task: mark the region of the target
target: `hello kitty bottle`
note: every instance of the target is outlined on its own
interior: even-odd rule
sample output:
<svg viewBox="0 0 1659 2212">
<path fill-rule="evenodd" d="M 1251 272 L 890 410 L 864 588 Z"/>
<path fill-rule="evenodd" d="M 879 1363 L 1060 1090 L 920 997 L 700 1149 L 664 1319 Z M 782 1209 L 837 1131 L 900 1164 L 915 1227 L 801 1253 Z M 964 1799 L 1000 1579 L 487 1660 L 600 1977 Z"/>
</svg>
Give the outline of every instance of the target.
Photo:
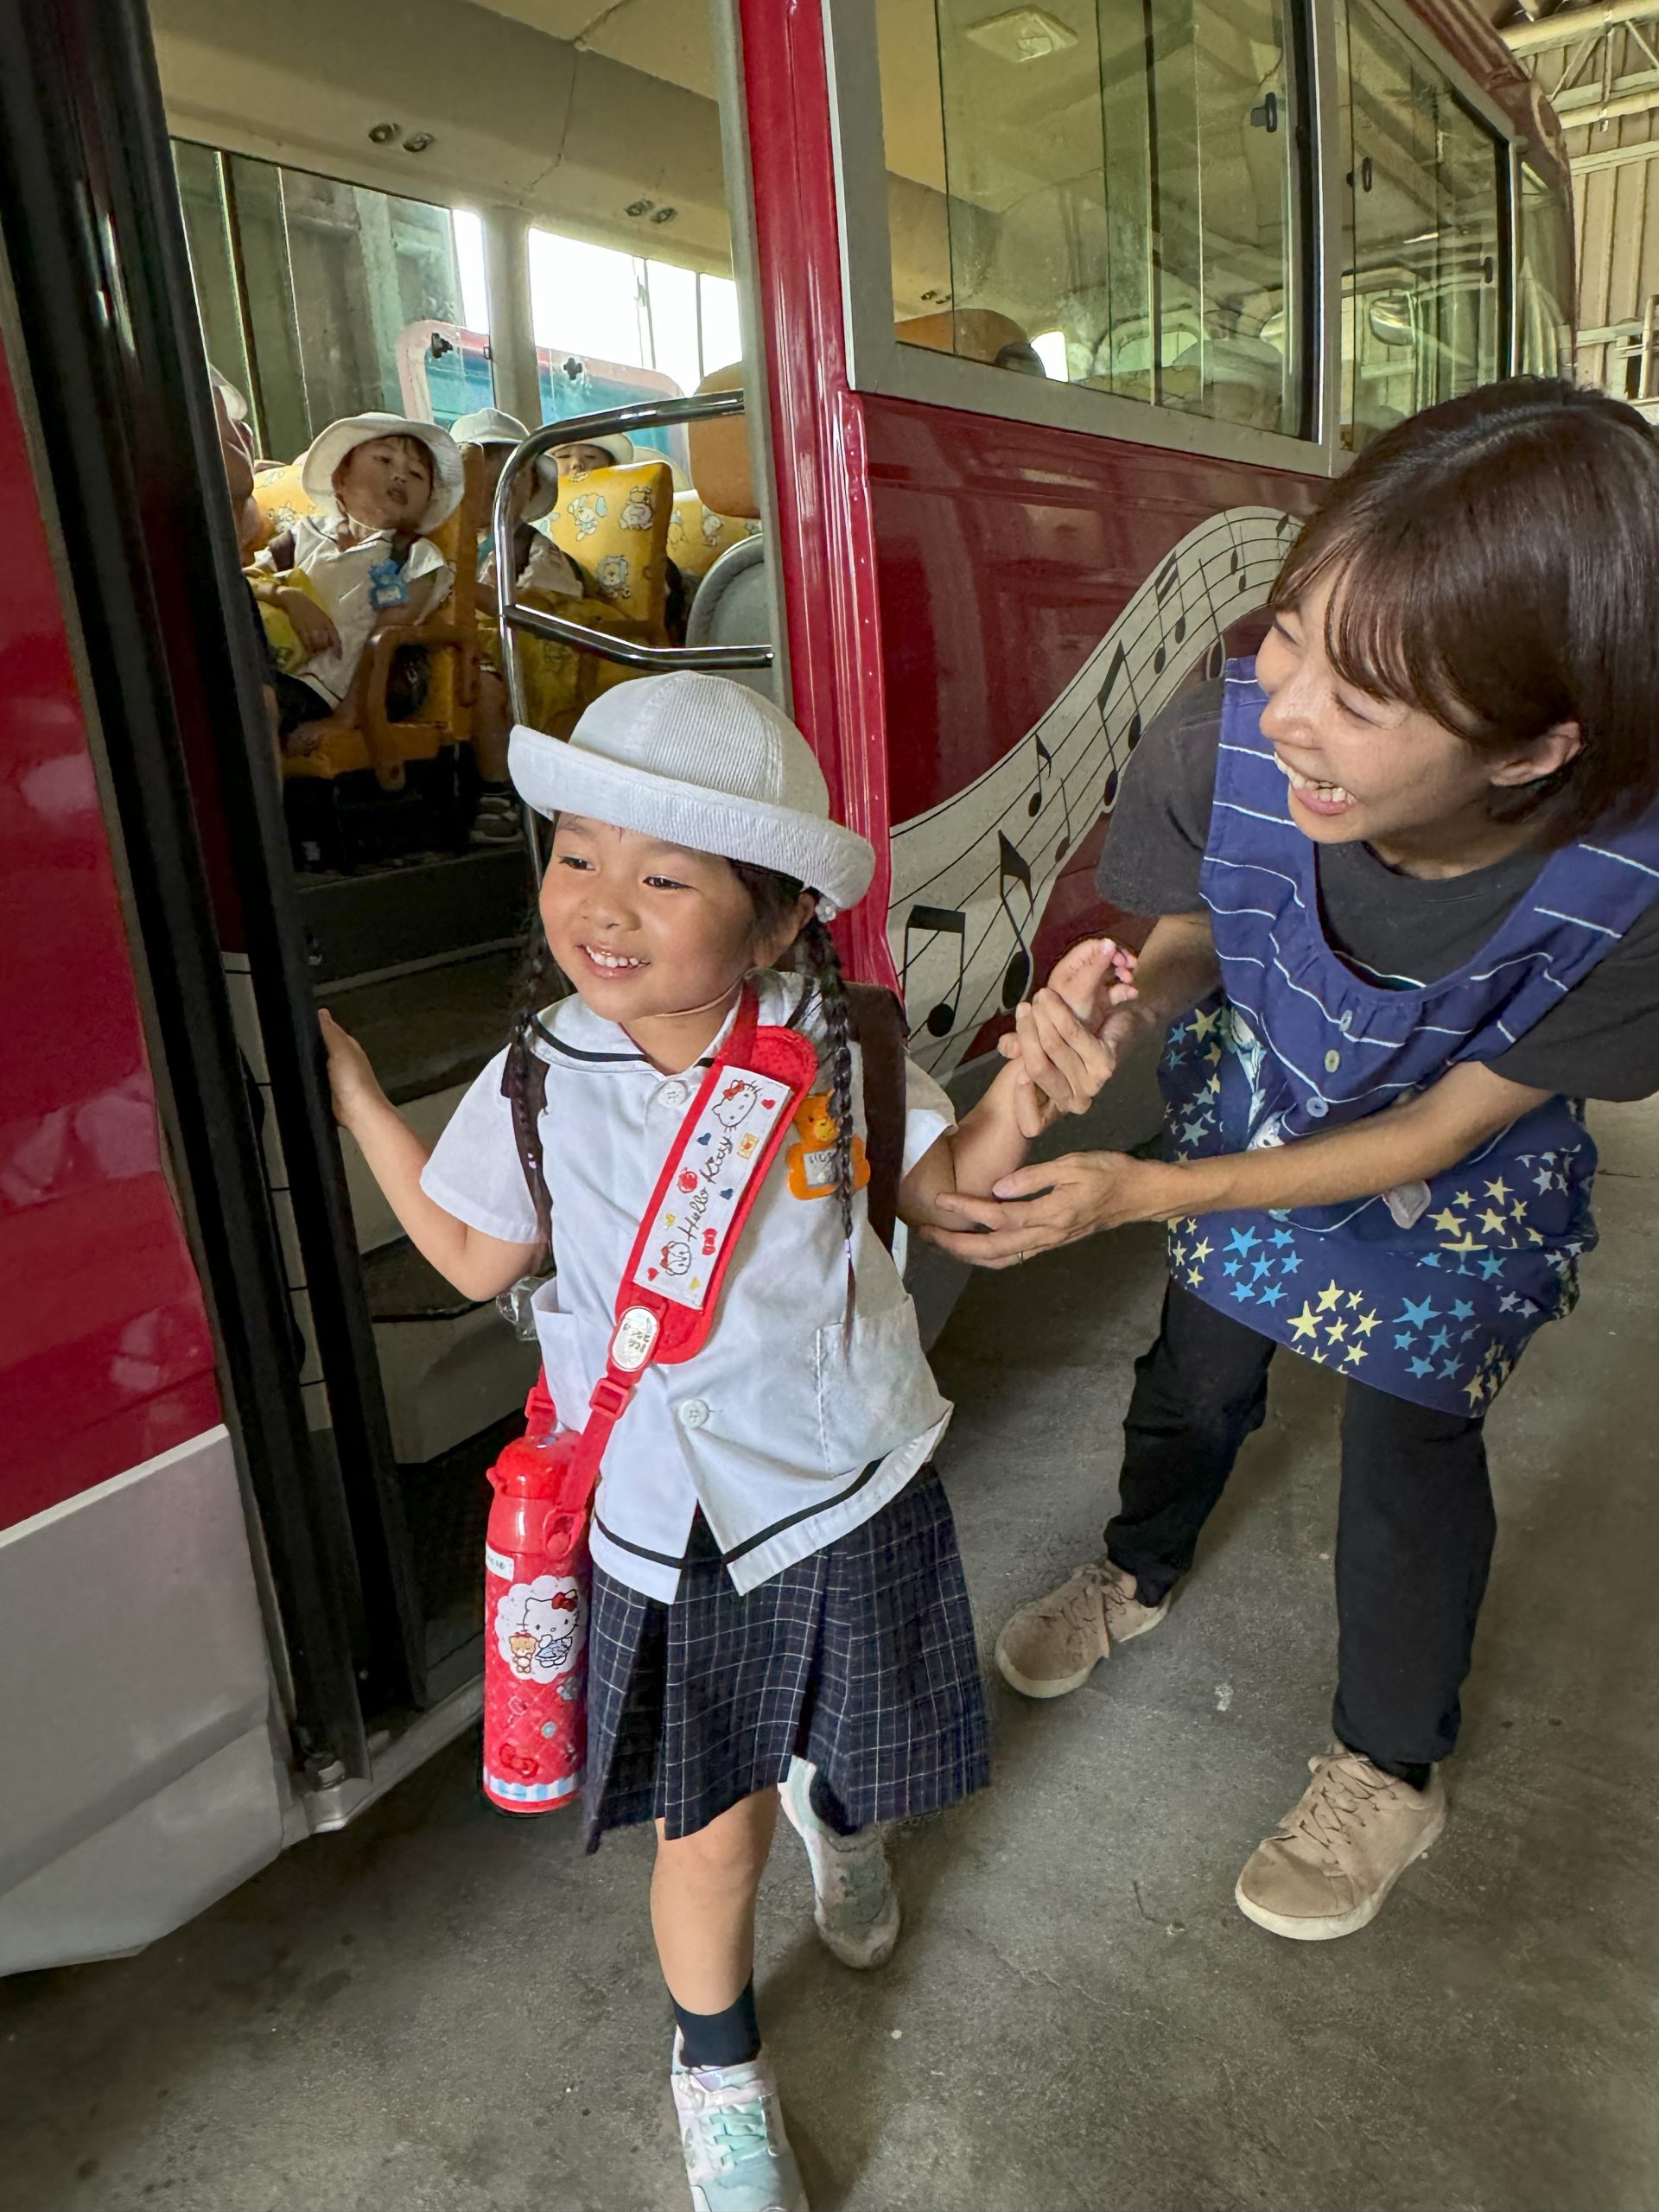
<svg viewBox="0 0 1659 2212">
<path fill-rule="evenodd" d="M 578 1507 L 569 1495 L 576 1434 L 560 1431 L 552 1402 L 539 1377 L 526 1405 L 527 1433 L 506 1445 L 489 1474 L 494 1491 L 486 1541 L 485 1662 L 482 1785 L 486 1798 L 504 1812 L 538 1814 L 574 1801 L 579 1792 L 585 1755 L 586 1588 L 585 1492 Z"/>
</svg>

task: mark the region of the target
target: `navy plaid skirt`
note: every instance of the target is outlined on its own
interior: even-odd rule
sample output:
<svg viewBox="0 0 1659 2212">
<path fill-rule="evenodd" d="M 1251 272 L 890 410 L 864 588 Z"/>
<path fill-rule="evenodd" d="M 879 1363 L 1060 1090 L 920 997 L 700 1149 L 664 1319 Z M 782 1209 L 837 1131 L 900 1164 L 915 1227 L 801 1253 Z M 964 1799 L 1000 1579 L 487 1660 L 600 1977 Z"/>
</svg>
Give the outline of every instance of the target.
<svg viewBox="0 0 1659 2212">
<path fill-rule="evenodd" d="M 973 1624 L 952 1516 L 939 1477 L 930 1466 L 869 1522 L 746 1594 L 736 1592 L 700 1517 L 674 1604 L 647 1599 L 595 1567 L 590 1613 L 584 1825 L 589 1851 L 607 1829 L 660 1818 L 671 1840 L 694 1833 L 748 1796 L 783 1781 L 793 1754 L 813 1762 L 847 1828 L 931 1814 L 988 1781 L 987 1725 Z"/>
</svg>

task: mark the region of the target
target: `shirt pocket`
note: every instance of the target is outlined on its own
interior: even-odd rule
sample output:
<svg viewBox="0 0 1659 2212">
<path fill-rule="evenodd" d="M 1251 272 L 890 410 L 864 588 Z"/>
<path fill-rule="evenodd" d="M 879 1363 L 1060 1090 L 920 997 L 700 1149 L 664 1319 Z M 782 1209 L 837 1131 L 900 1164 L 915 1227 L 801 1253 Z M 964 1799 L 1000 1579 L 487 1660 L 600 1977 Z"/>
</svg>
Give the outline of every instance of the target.
<svg viewBox="0 0 1659 2212">
<path fill-rule="evenodd" d="M 840 1322 L 823 1325 L 816 1333 L 815 1359 L 819 1446 L 823 1472 L 830 1475 L 852 1474 L 932 1427 L 949 1413 L 922 1351 L 914 1303 L 908 1297 L 872 1315 L 855 1313 L 850 1332 Z"/>
<path fill-rule="evenodd" d="M 561 1427 L 579 1430 L 586 1424 L 593 1387 L 603 1362 L 602 1354 L 596 1362 L 588 1332 L 575 1316 L 556 1306 L 556 1284 L 543 1284 L 532 1296 L 531 1305 L 548 1390 L 553 1400 Z"/>
</svg>

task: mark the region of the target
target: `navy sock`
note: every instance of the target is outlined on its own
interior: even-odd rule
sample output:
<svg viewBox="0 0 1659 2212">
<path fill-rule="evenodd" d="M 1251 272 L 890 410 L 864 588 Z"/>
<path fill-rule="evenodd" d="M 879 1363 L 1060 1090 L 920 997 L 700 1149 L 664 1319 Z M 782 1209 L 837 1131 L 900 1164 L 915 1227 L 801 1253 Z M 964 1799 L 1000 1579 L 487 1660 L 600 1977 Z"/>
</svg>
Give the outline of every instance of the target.
<svg viewBox="0 0 1659 2212">
<path fill-rule="evenodd" d="M 849 1822 L 842 1808 L 825 1786 L 821 1770 L 815 1769 L 809 1793 L 809 1802 L 815 1815 L 837 1836 L 849 1837 L 860 1832 L 858 1825 Z"/>
<path fill-rule="evenodd" d="M 1361 1751 L 1360 1755 L 1368 1758 L 1380 1771 L 1403 1781 L 1420 1793 L 1427 1789 L 1433 1771 L 1431 1763 L 1390 1763 L 1378 1760 L 1371 1753 Z M 1357 1750 L 1357 1746 L 1346 1746 L 1350 1750 Z"/>
<path fill-rule="evenodd" d="M 737 1999 L 724 2010 L 712 2014 L 700 2014 L 685 2010 L 670 1993 L 671 2005 L 681 2035 L 682 2063 L 687 2067 L 729 2067 L 752 2061 L 759 2053 L 762 2044 L 757 2021 L 753 1979 Z"/>
</svg>

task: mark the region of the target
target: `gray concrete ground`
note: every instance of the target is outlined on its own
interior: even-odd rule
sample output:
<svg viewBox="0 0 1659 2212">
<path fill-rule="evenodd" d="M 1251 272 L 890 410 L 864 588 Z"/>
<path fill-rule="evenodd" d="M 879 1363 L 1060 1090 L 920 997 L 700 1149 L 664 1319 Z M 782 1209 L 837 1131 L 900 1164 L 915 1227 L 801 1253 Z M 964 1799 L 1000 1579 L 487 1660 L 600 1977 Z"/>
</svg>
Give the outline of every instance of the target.
<svg viewBox="0 0 1659 2212">
<path fill-rule="evenodd" d="M 1332 1669 L 1336 1385 L 1302 1362 L 1281 1360 L 1269 1423 L 1250 1446 L 1170 1620 L 1065 1701 L 1033 1707 L 994 1687 L 998 1781 L 979 1801 L 897 1839 L 908 1936 L 887 1972 L 862 1980 L 835 1966 L 812 1938 L 803 1857 L 781 1834 L 763 1896 L 760 1985 L 764 2013 L 818 2212 L 1229 2212 L 1241 2207 L 1648 2212 L 1659 2202 L 1655 1973 L 1659 1967 L 1659 1609 L 1655 1606 L 1654 1271 L 1659 1232 L 1659 1116 L 1604 1111 L 1603 1241 L 1578 1315 L 1537 1342 L 1491 1421 L 1503 1528 L 1446 1836 L 1368 1932 L 1335 1946 L 1289 1945 L 1246 1923 L 1230 1898 L 1240 1863 L 1289 1802 L 1325 1732 Z M 0 1985 L 0 2204 L 21 2212 L 669 2212 L 684 2202 L 665 2088 L 669 2020 L 645 1936 L 646 1840 L 628 1835 L 584 1862 L 568 1819 L 513 1827 L 480 1805 L 469 1743 L 436 1761 L 344 1836 L 309 1844 L 146 1955 Z M 1158 1238 L 1134 1231 L 972 1286 L 938 1354 L 958 1414 L 945 1459 L 987 1648 L 1007 1610 L 1091 1550 L 1109 1484 L 1130 1360 L 1149 1335 L 1160 1287 Z"/>
</svg>

